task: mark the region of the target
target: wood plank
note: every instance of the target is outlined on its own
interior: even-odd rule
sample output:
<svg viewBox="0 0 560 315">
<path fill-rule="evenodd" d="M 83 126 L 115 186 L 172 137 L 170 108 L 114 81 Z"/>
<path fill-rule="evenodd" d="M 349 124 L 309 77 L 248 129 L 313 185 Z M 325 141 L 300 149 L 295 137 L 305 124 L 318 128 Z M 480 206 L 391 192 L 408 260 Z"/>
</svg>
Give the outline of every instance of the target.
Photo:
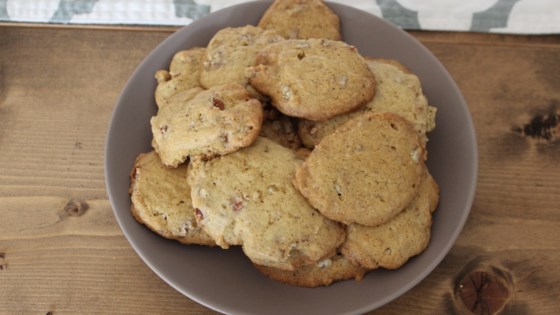
<svg viewBox="0 0 560 315">
<path fill-rule="evenodd" d="M 560 42 L 558 35 L 512 35 L 496 33 L 473 33 L 457 32 L 435 31 L 408 31 L 411 35 L 420 41 L 425 44 L 430 43 L 446 43 L 456 45 L 480 45 L 503 46 L 529 46 L 533 47 L 538 46 L 557 46 Z"/>
<path fill-rule="evenodd" d="M 114 314 L 149 313 L 184 313 L 189 314 L 212 313 L 202 306 L 189 300 L 162 281 L 141 261 L 124 237 L 115 220 L 105 189 L 103 170 L 104 142 L 110 116 L 118 95 L 135 67 L 170 32 L 118 32 L 106 30 L 43 29 L 35 28 L 0 28 L 0 212 L 2 216 L 0 223 L 0 265 L 0 314 L 93 313 Z M 67 205 L 73 200 L 86 204 L 83 214 L 76 216 Z"/>
<path fill-rule="evenodd" d="M 523 314 L 552 313 L 560 308 L 558 300 L 560 289 L 555 285 L 560 277 L 560 268 L 556 262 L 560 257 L 560 248 L 555 240 L 560 234 L 560 151 L 559 125 L 554 126 L 557 135 L 549 140 L 522 134 L 518 130 L 538 117 L 560 115 L 560 83 L 560 36 L 543 38 L 470 34 L 440 34 L 422 33 L 417 36 L 446 66 L 464 94 L 475 124 L 480 158 L 477 191 L 471 215 L 460 237 L 448 257 L 423 282 L 401 298 L 378 311 L 383 314 L 399 314 L 407 312 L 462 314 L 463 306 L 456 291 L 463 276 L 477 270 L 485 271 L 494 279 L 511 279 L 507 286 L 511 292 L 504 314 Z"/>
<path fill-rule="evenodd" d="M 63 24 L 45 23 L 23 22 L 0 21 L 0 27 L 27 28 L 52 29 L 79 30 L 102 30 L 125 31 L 148 32 L 174 32 L 183 26 L 154 25 L 130 25 L 108 24 Z"/>
<path fill-rule="evenodd" d="M 0 314 L 77 313 L 215 313 L 180 294 L 157 277 L 138 257 L 125 239 L 114 219 L 105 189 L 103 174 L 103 149 L 109 119 L 118 95 L 134 69 L 155 46 L 171 33 L 172 29 L 152 30 L 14 27 L 0 27 L 0 218 Z M 497 284 L 502 284 L 510 291 L 505 308 L 508 314 L 551 313 L 559 309 L 560 247 L 556 241 L 560 236 L 560 130 L 546 118 L 560 114 L 560 36 L 517 36 L 431 32 L 413 32 L 446 66 L 464 93 L 475 123 L 480 154 L 480 173 L 474 206 L 466 227 L 450 253 L 435 271 L 411 291 L 372 314 L 435 313 L 459 313 L 463 312 L 459 287 L 468 275 L 485 273 Z M 546 138 L 546 130 L 552 131 L 551 139 Z"/>
</svg>

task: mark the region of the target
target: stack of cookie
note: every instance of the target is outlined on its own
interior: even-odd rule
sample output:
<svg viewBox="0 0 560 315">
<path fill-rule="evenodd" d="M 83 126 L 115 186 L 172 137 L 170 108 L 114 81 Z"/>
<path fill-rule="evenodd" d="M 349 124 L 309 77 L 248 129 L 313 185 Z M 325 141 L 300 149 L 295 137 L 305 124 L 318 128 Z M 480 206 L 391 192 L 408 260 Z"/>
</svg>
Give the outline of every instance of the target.
<svg viewBox="0 0 560 315">
<path fill-rule="evenodd" d="M 378 268 L 396 269 L 426 248 L 430 240 L 431 217 L 439 198 L 439 188 L 425 166 L 427 133 L 435 127 L 435 108 L 429 106 L 417 77 L 396 61 L 362 57 L 356 48 L 341 41 L 339 19 L 321 0 L 276 0 L 255 26 L 228 28 L 218 31 L 205 48 L 194 48 L 176 53 L 168 69 L 155 73 L 158 85 L 154 94 L 159 113 L 151 119 L 153 151 L 138 156 L 131 174 L 132 215 L 141 223 L 160 235 L 183 243 L 222 247 L 240 246 L 259 271 L 273 279 L 297 286 L 316 287 L 351 278 L 359 280 L 370 270 Z"/>
</svg>

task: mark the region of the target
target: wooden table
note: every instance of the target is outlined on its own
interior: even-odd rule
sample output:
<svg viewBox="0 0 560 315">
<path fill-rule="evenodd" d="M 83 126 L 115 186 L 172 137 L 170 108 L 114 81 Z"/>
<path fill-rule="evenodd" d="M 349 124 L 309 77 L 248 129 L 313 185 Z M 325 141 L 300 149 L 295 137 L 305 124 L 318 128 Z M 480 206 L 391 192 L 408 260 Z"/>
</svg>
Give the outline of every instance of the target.
<svg viewBox="0 0 560 315">
<path fill-rule="evenodd" d="M 141 261 L 124 237 L 115 220 L 105 188 L 103 170 L 104 143 L 109 119 L 120 91 L 139 62 L 160 42 L 175 30 L 171 28 L 109 28 L 45 27 L 12 24 L 0 26 L 0 314 L 68 314 L 91 313 L 114 314 L 197 314 L 213 312 L 183 296 L 161 280 Z M 458 289 L 479 291 L 478 299 L 465 299 L 477 314 L 489 309 L 492 314 L 505 301 L 504 314 L 552 314 L 560 311 L 560 49 L 560 36 L 522 36 L 429 32 L 413 32 L 446 66 L 464 94 L 476 127 L 480 156 L 478 187 L 471 215 L 460 237 L 447 257 L 428 277 L 412 290 L 373 314 L 425 313 L 430 314 L 460 314 L 464 309 Z"/>
</svg>

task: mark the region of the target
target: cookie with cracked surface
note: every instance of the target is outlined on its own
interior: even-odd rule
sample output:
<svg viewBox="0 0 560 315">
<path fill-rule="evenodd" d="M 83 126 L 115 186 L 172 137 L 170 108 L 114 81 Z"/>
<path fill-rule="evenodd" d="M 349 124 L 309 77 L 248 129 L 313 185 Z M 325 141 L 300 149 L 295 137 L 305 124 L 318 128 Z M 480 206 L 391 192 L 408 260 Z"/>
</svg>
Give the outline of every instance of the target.
<svg viewBox="0 0 560 315">
<path fill-rule="evenodd" d="M 328 218 L 347 224 L 356 223 L 369 226 L 375 226 L 387 222 L 411 203 L 418 191 L 425 169 L 421 144 L 414 128 L 409 121 L 395 114 L 370 112 L 362 115 L 343 125 L 330 135 L 322 139 L 296 173 L 293 184 L 310 202 L 317 209 Z"/>
<path fill-rule="evenodd" d="M 202 59 L 206 48 L 195 47 L 190 49 L 177 52 L 173 57 L 170 63 L 169 70 L 158 70 L 155 75 L 157 82 L 157 86 L 155 92 L 155 100 L 158 107 L 160 107 L 167 103 L 171 97 L 179 93 L 193 88 L 200 87 L 199 77 Z"/>
<path fill-rule="evenodd" d="M 187 183 L 187 165 L 182 165 L 174 169 L 166 168 L 161 162 L 155 151 L 139 154 L 131 172 L 131 182 L 130 191 L 132 204 L 131 209 L 132 215 L 139 223 L 143 224 L 156 233 L 168 239 L 173 239 L 185 244 L 214 245 L 213 239 L 197 226 L 190 195 L 190 188 Z"/>
<path fill-rule="evenodd" d="M 159 155 L 163 163 L 169 167 L 175 167 L 190 157 L 212 158 L 212 157 L 229 153 L 250 145 L 259 134 L 262 125 L 263 113 L 260 101 L 251 98 L 247 90 L 239 84 L 228 84 L 201 91 L 188 101 L 184 101 L 180 99 L 160 108 L 156 116 L 151 118 L 151 127 L 153 135 L 152 145 Z"/>
<path fill-rule="evenodd" d="M 425 134 L 435 128 L 435 120 L 436 108 L 429 105 L 427 99 L 423 93 L 419 78 L 398 61 L 388 59 L 366 58 L 366 62 L 376 78 L 376 92 L 374 98 L 363 108 L 357 111 L 334 117 L 328 120 L 318 122 L 306 120 L 300 120 L 298 127 L 298 132 L 304 145 L 309 148 L 313 148 L 322 138 L 331 133 L 346 122 L 366 112 L 372 111 L 377 112 L 390 112 L 398 114 L 408 119 L 413 123 L 418 134 L 425 144 L 428 140 Z"/>
<path fill-rule="evenodd" d="M 341 225 L 326 218 L 310 206 L 305 198 L 298 193 L 291 183 L 295 170 L 302 162 L 293 151 L 265 138 L 259 137 L 253 145 L 233 153 L 206 161 L 198 160 L 190 163 L 188 179 L 192 188 L 191 195 L 199 224 L 223 249 L 235 245 L 241 245 L 245 254 L 256 264 L 287 270 L 293 270 L 303 265 L 315 263 L 334 254 L 337 247 L 344 241 L 345 231 Z"/>
<path fill-rule="evenodd" d="M 244 86 L 248 84 L 248 80 L 245 75 L 245 69 L 250 66 L 254 65 L 257 52 L 269 44 L 283 40 L 283 38 L 274 31 L 264 30 L 251 25 L 241 27 L 231 27 L 223 29 L 217 32 L 210 41 L 206 49 L 202 62 L 202 67 L 199 80 L 202 87 L 207 88 L 224 84 L 233 83 L 238 83 Z"/>
<path fill-rule="evenodd" d="M 275 31 L 285 38 L 290 39 L 299 39 L 322 38 L 334 40 L 340 40 L 341 38 L 339 17 L 321 0 L 276 0 L 266 11 L 259 22 L 258 26 L 264 29 L 270 29 Z"/>
<path fill-rule="evenodd" d="M 274 280 L 291 285 L 310 288 L 322 286 L 328 286 L 334 282 L 351 279 L 359 281 L 363 278 L 368 269 L 355 264 L 351 262 L 342 255 L 339 254 L 314 264 L 307 265 L 292 271 L 257 265 L 255 266 L 261 273 Z"/>
<path fill-rule="evenodd" d="M 313 120 L 325 120 L 337 115 L 343 114 L 359 108 L 372 99 L 375 92 L 375 79 L 364 59 L 354 47 L 342 42 L 323 39 L 311 39 L 307 40 L 287 40 L 269 45 L 257 53 L 256 66 L 247 68 L 247 75 L 250 79 L 251 85 L 258 91 L 270 97 L 273 105 L 286 115 Z"/>
<path fill-rule="evenodd" d="M 386 223 L 375 227 L 368 227 L 355 224 L 349 225 L 347 238 L 341 249 L 342 254 L 351 261 L 364 267 L 372 269 L 380 267 L 388 269 L 396 269 L 405 264 L 410 258 L 419 254 L 427 248 L 431 235 L 432 213 L 436 208 L 439 200 L 439 186 L 427 171 L 426 176 L 420 187 L 418 196 L 405 210 Z"/>
</svg>

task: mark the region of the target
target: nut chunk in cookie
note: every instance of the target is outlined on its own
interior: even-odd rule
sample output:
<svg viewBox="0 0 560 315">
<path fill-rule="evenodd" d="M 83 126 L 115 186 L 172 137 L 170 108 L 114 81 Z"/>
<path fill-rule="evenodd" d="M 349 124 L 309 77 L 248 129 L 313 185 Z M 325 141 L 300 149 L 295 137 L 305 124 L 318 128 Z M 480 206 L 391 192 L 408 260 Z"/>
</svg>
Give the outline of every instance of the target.
<svg viewBox="0 0 560 315">
<path fill-rule="evenodd" d="M 402 212 L 386 223 L 375 227 L 369 227 L 356 224 L 349 225 L 347 239 L 341 248 L 342 254 L 351 261 L 364 267 L 372 269 L 380 267 L 388 269 L 395 269 L 400 267 L 412 257 L 419 254 L 427 248 L 431 236 L 432 212 L 436 209 L 439 198 L 439 186 L 427 171 L 418 194 L 414 201 Z"/>
<path fill-rule="evenodd" d="M 131 172 L 131 211 L 135 219 L 161 236 L 187 244 L 214 245 L 213 239 L 197 226 L 190 194 L 190 188 L 187 183 L 187 165 L 182 165 L 174 169 L 165 168 L 155 151 L 139 154 Z"/>
<path fill-rule="evenodd" d="M 153 136 L 152 145 L 159 155 L 163 163 L 169 167 L 175 167 L 190 157 L 197 157 L 208 158 L 229 153 L 250 145 L 257 137 L 261 129 L 263 117 L 262 107 L 260 101 L 250 98 L 249 92 L 242 86 L 238 84 L 228 84 L 199 92 L 192 98 L 185 101 L 179 98 L 159 109 L 158 114 L 151 119 L 151 125 Z"/>
<path fill-rule="evenodd" d="M 299 39 L 322 38 L 336 40 L 341 40 L 340 27 L 340 19 L 322 0 L 276 0 L 267 10 L 259 22 L 258 26 L 264 29 L 270 29 L 275 31 L 285 38 L 290 39 Z"/>
<path fill-rule="evenodd" d="M 339 224 L 326 218 L 316 211 L 294 187 L 291 182 L 295 172 L 301 161 L 292 150 L 282 146 L 265 138 L 259 137 L 253 145 L 230 154 L 206 161 L 196 160 L 190 164 L 188 179 L 192 188 L 191 195 L 197 216 L 197 222 L 223 249 L 233 245 L 241 245 L 245 254 L 256 264 L 287 270 L 293 270 L 303 265 L 315 263 L 334 254 L 338 246 L 344 241 L 345 231 Z"/>
<path fill-rule="evenodd" d="M 210 41 L 208 45 L 202 61 L 202 67 L 200 75 L 200 83 L 202 87 L 206 88 L 229 83 L 238 83 L 242 85 L 247 85 L 248 81 L 245 75 L 245 68 L 255 64 L 255 58 L 258 51 L 269 44 L 283 40 L 284 39 L 273 31 L 267 31 L 250 25 L 242 27 L 230 28 L 223 29 L 216 33 Z"/>
<path fill-rule="evenodd" d="M 356 223 L 369 226 L 375 226 L 388 221 L 407 207 L 417 194 L 425 169 L 421 144 L 413 125 L 406 119 L 391 113 L 366 113 L 350 121 L 325 138 L 318 144 L 304 163 L 296 172 L 294 183 L 298 190 L 309 200 L 312 205 L 328 218 L 347 224 Z"/>
<path fill-rule="evenodd" d="M 202 57 L 205 51 L 205 48 L 197 47 L 177 52 L 174 56 L 170 64 L 169 71 L 165 70 L 158 70 L 155 75 L 158 84 L 155 91 L 155 100 L 158 107 L 165 105 L 173 96 L 181 92 L 200 87 L 199 78 Z"/>
<path fill-rule="evenodd" d="M 342 42 L 323 39 L 311 39 L 307 40 L 287 40 L 269 45 L 257 53 L 256 66 L 247 69 L 247 74 L 253 87 L 263 94 L 270 96 L 273 105 L 286 115 L 313 120 L 324 120 L 357 109 L 372 99 L 375 93 L 375 79 L 364 59 L 354 47 Z"/>
</svg>

